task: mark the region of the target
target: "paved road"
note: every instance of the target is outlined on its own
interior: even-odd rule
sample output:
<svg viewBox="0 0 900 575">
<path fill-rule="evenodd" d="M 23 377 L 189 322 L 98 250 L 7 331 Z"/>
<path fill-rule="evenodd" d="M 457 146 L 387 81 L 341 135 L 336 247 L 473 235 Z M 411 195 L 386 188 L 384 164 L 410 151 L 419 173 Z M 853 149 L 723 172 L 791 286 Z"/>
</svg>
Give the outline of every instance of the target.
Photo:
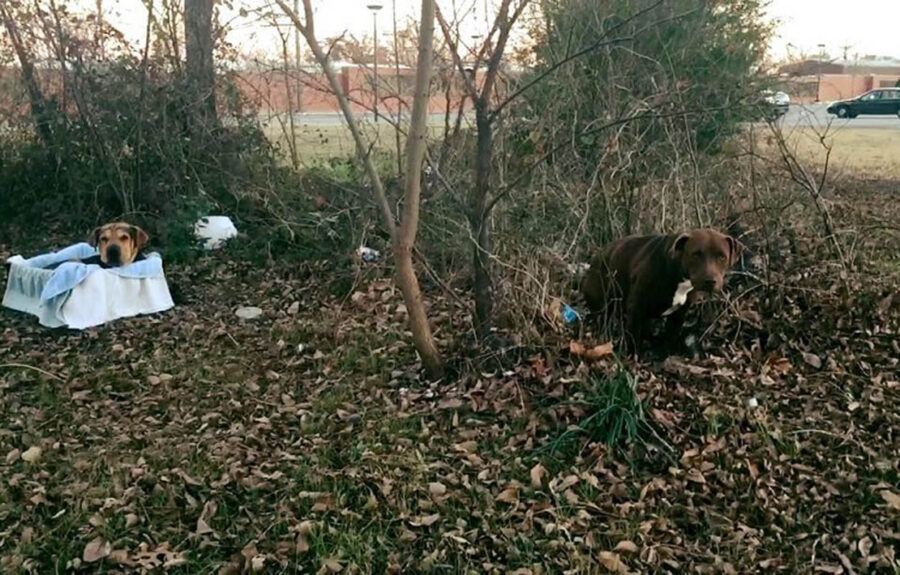
<svg viewBox="0 0 900 575">
<path fill-rule="evenodd" d="M 886 116 L 861 116 L 851 120 L 838 118 L 826 112 L 827 104 L 811 104 L 809 105 L 791 105 L 789 111 L 781 120 L 784 127 L 825 126 L 831 120 L 833 128 L 845 127 L 850 128 L 885 129 L 890 129 L 900 131 L 900 120 L 896 115 Z"/>
<path fill-rule="evenodd" d="M 809 105 L 791 105 L 789 111 L 781 120 L 783 127 L 826 126 L 830 120 L 833 128 L 845 127 L 850 128 L 885 129 L 900 130 L 900 120 L 895 116 L 864 116 L 849 120 L 841 120 L 826 112 L 827 104 L 811 104 Z M 336 113 L 299 113 L 295 118 L 300 125 L 339 125 L 344 123 L 343 117 Z M 442 125 L 444 120 L 443 114 L 429 114 L 428 121 L 430 125 Z M 374 119 L 373 114 L 359 115 L 360 120 L 370 122 Z"/>
</svg>

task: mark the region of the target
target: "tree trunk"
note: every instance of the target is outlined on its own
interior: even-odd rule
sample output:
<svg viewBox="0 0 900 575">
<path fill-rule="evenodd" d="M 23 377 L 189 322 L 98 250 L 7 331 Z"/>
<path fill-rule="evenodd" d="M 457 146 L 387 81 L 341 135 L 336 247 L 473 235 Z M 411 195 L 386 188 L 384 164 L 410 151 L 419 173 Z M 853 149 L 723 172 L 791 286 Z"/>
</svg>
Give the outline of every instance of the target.
<svg viewBox="0 0 900 575">
<path fill-rule="evenodd" d="M 193 135 L 200 135 L 217 126 L 217 119 L 215 89 L 215 72 L 213 56 L 214 41 L 212 28 L 214 0 L 185 0 L 184 14 L 186 69 L 189 101 L 188 109 Z"/>
<path fill-rule="evenodd" d="M 476 121 L 475 185 L 470 200 L 469 213 L 470 224 L 475 240 L 473 259 L 475 312 L 475 328 L 478 339 L 483 342 L 487 341 L 491 333 L 493 300 L 491 273 L 491 221 L 488 205 L 492 159 L 492 123 L 489 115 L 487 103 L 482 97 L 475 101 Z"/>
<path fill-rule="evenodd" d="M 55 155 L 56 148 L 47 107 L 47 103 L 41 91 L 36 77 L 32 60 L 26 49 L 18 32 L 14 16 L 4 4 L 4 2 L 0 1 L 0 16 L 6 29 L 20 65 L 23 83 L 28 94 L 31 111 L 37 134 L 43 144 Z"/>
<path fill-rule="evenodd" d="M 396 282 L 401 290 L 409 316 L 409 324 L 415 346 L 429 377 L 438 378 L 443 375 L 443 362 L 435 344 L 428 320 L 421 291 L 415 273 L 412 256 L 418 228 L 421 186 L 421 169 L 426 149 L 427 110 L 433 52 L 434 0 L 422 0 L 422 17 L 414 99 L 407 146 L 405 193 L 402 219 L 398 229 L 388 200 L 374 162 L 368 151 L 341 82 L 330 65 L 329 58 L 316 40 L 313 21 L 314 17 L 311 0 L 303 0 L 305 24 L 284 0 L 275 0 L 284 13 L 288 15 L 306 40 L 318 64 L 322 67 L 333 93 L 337 99 L 354 141 L 358 160 L 363 165 L 372 185 L 373 191 L 386 228 L 390 234 L 396 265 Z"/>
<path fill-rule="evenodd" d="M 409 315 L 409 325 L 415 345 L 428 375 L 434 379 L 443 376 L 443 362 L 435 344 L 429 324 L 421 291 L 414 269 L 412 254 L 417 234 L 420 208 L 421 182 L 422 167 L 427 145 L 427 111 L 430 89 L 432 66 L 434 23 L 434 0 L 422 0 L 422 6 L 415 90 L 407 142 L 406 178 L 403 214 L 393 248 L 396 265 L 396 281 L 402 292 Z"/>
</svg>

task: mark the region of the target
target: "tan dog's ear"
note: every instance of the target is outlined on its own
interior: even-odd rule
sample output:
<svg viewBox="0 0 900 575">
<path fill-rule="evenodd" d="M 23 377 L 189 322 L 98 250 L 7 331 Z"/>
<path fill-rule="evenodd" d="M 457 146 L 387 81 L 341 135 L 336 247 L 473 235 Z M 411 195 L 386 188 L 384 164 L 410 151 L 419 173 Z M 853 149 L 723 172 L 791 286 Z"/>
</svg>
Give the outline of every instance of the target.
<svg viewBox="0 0 900 575">
<path fill-rule="evenodd" d="M 144 230 L 137 226 L 132 225 L 130 229 L 130 234 L 133 240 L 135 247 L 136 252 L 142 249 L 146 245 L 149 240 L 149 236 Z"/>
<path fill-rule="evenodd" d="M 92 247 L 96 247 L 99 243 L 100 235 L 103 227 L 98 227 L 93 230 L 89 236 L 88 242 Z"/>
<path fill-rule="evenodd" d="M 730 236 L 727 236 L 726 238 L 729 245 L 730 251 L 729 265 L 732 266 L 736 265 L 740 260 L 745 247 L 741 242 L 737 240 Z"/>
<path fill-rule="evenodd" d="M 679 259 L 682 255 L 687 242 L 690 238 L 690 234 L 684 233 L 676 238 L 669 250 L 669 254 L 672 259 Z"/>
</svg>

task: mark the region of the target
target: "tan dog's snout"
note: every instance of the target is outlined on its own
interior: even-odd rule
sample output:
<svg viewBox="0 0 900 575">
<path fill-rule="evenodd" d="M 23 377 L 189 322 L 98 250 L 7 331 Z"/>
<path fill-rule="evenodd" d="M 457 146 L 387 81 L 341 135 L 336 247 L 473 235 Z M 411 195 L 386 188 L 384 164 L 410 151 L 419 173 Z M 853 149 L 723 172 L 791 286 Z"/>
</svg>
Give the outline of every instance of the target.
<svg viewBox="0 0 900 575">
<path fill-rule="evenodd" d="M 123 222 L 113 222 L 94 229 L 90 244 L 98 248 L 101 261 L 105 264 L 111 266 L 120 266 L 132 263 L 139 252 L 146 244 L 149 239 L 148 234 L 139 227 Z"/>
</svg>

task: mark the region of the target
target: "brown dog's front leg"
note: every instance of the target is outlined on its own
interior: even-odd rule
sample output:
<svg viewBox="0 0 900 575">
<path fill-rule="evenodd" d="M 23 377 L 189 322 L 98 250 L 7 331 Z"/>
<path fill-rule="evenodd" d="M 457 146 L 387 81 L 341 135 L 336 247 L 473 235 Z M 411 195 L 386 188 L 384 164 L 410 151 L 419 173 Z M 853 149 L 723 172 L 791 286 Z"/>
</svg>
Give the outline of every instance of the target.
<svg viewBox="0 0 900 575">
<path fill-rule="evenodd" d="M 681 337 L 683 327 L 689 306 L 683 305 L 667 317 L 664 334 L 664 343 L 668 351 L 677 353 L 684 349 L 684 343 Z"/>
</svg>

